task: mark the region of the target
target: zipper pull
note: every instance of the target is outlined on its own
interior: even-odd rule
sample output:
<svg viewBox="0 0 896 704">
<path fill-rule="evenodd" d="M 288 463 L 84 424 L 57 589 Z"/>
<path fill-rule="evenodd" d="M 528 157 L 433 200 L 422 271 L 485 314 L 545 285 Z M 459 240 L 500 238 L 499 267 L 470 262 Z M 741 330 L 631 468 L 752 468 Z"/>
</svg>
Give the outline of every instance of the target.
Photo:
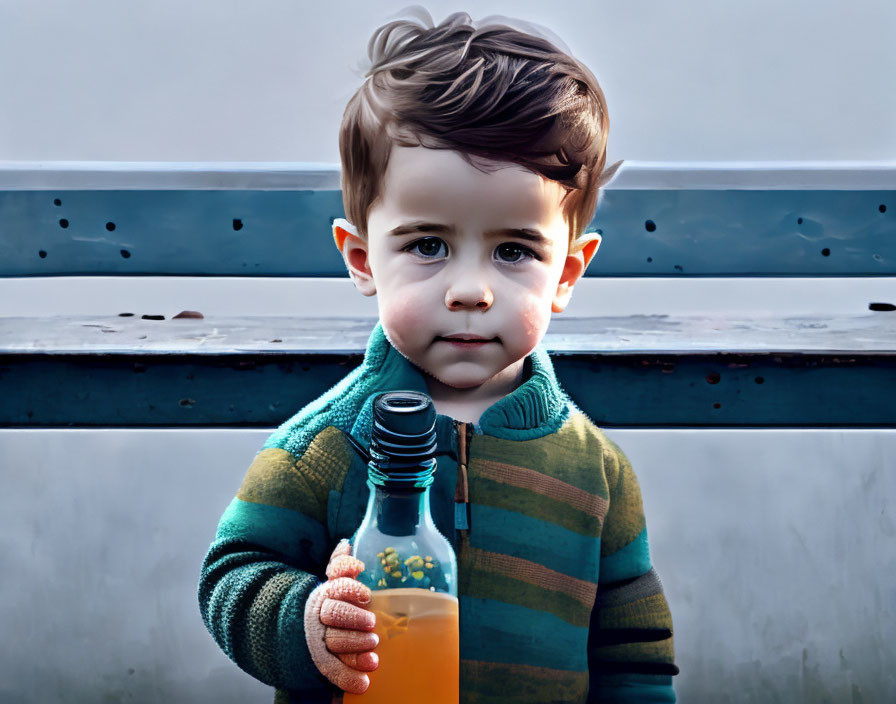
<svg viewBox="0 0 896 704">
<path fill-rule="evenodd" d="M 469 448 L 467 440 L 467 433 L 469 424 L 455 421 L 458 437 L 458 471 L 455 498 L 455 528 L 459 530 L 469 530 L 470 526 L 468 505 L 469 506 L 467 471 Z"/>
</svg>

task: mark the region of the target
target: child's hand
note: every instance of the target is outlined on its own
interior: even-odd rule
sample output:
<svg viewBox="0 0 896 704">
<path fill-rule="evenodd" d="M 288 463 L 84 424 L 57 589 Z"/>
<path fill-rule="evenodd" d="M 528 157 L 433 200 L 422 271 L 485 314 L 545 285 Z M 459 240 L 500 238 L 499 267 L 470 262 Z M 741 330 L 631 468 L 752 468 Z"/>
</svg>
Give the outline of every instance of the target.
<svg viewBox="0 0 896 704">
<path fill-rule="evenodd" d="M 328 581 L 320 585 L 309 595 L 305 610 L 305 633 L 312 659 L 319 670 L 329 681 L 346 692 L 361 694 L 369 688 L 369 677 L 365 674 L 378 668 L 378 656 L 372 651 L 378 643 L 378 636 L 372 632 L 375 626 L 375 614 L 363 607 L 371 602 L 371 590 L 354 578 L 364 569 L 364 563 L 351 555 L 351 547 L 348 539 L 343 539 L 333 552 L 326 570 Z"/>
</svg>

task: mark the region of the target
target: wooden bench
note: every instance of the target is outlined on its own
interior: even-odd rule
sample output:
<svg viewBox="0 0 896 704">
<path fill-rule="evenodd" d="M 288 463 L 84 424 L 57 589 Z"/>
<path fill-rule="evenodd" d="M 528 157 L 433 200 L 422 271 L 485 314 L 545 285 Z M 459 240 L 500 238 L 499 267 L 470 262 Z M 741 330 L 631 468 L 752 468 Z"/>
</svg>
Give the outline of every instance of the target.
<svg viewBox="0 0 896 704">
<path fill-rule="evenodd" d="M 319 395 L 359 362 L 376 313 L 371 301 L 352 291 L 330 235 L 330 223 L 342 214 L 337 172 L 323 167 L 135 164 L 63 165 L 0 165 L 0 276 L 21 285 L 18 295 L 10 285 L 0 320 L 0 358 L 10 390 L 0 398 L 0 426 L 254 426 L 278 424 L 294 408 Z M 594 421 L 607 426 L 894 426 L 896 397 L 879 391 L 896 383 L 896 289 L 891 284 L 896 271 L 896 170 L 867 168 L 671 168 L 638 164 L 624 168 L 603 195 L 595 223 L 605 240 L 565 314 L 555 315 L 544 344 L 554 355 L 560 380 Z M 314 306 L 259 300 L 250 316 L 198 310 L 199 318 L 129 308 L 124 294 L 120 311 L 53 315 L 53 302 L 39 316 L 17 317 L 15 300 L 38 297 L 49 277 L 286 277 L 304 284 L 294 295 L 316 299 Z M 727 287 L 742 288 L 744 298 L 754 297 L 768 276 L 807 280 L 801 295 L 752 307 L 741 300 L 727 308 L 665 304 L 683 280 L 707 300 Z M 825 281 L 848 278 L 869 291 L 861 306 L 828 312 L 823 305 Z M 614 294 L 630 278 L 653 283 L 638 312 L 621 314 Z M 327 296 L 315 296 L 317 284 L 329 286 Z"/>
<path fill-rule="evenodd" d="M 0 696 L 58 699 L 76 692 L 86 701 L 149 696 L 160 701 L 266 702 L 270 691 L 233 666 L 204 632 L 194 598 L 199 565 L 219 517 L 267 434 L 360 363 L 377 304 L 354 291 L 330 237 L 330 222 L 343 215 L 337 170 L 321 166 L 257 164 L 0 164 L 0 455 L 5 481 L 0 510 L 8 522 L 0 618 L 13 649 L 0 665 Z M 545 341 L 565 390 L 630 456 L 642 485 L 654 563 L 663 579 L 675 619 L 680 701 L 709 701 L 732 682 L 741 701 L 799 700 L 805 672 L 835 701 L 859 691 L 868 701 L 886 698 L 896 631 L 885 602 L 892 594 L 896 427 L 896 168 L 852 165 L 687 165 L 629 164 L 604 193 L 595 220 L 605 239 L 565 314 L 555 315 Z"/>
</svg>

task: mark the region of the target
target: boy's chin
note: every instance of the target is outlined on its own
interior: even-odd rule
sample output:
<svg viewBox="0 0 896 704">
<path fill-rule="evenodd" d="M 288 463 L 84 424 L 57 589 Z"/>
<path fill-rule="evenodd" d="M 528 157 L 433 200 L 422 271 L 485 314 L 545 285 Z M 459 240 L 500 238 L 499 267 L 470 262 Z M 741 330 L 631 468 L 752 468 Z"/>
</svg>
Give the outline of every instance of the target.
<svg viewBox="0 0 896 704">
<path fill-rule="evenodd" d="M 477 378 L 472 378 L 466 375 L 456 376 L 437 375 L 426 369 L 421 369 L 427 377 L 434 380 L 443 386 L 445 386 L 460 390 L 476 388 L 489 380 L 488 378 L 483 379 Z"/>
</svg>

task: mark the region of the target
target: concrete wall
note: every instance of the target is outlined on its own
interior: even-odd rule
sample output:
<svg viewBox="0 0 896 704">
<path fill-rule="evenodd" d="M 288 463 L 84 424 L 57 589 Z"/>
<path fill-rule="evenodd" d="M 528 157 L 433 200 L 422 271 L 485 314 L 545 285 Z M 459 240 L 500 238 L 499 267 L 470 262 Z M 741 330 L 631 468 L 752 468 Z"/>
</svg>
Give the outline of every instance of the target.
<svg viewBox="0 0 896 704">
<path fill-rule="evenodd" d="M 629 456 L 641 481 L 653 560 L 663 580 L 673 614 L 680 675 L 676 681 L 681 702 L 884 702 L 895 690 L 896 523 L 894 518 L 896 430 L 654 430 L 614 429 L 607 432 Z M 0 506 L 7 527 L 0 539 L 0 629 L 0 702 L 172 702 L 261 703 L 271 701 L 272 691 L 232 665 L 202 625 L 195 596 L 199 567 L 221 514 L 270 430 L 170 430 L 0 430 L 0 455 L 5 481 Z"/>
</svg>

